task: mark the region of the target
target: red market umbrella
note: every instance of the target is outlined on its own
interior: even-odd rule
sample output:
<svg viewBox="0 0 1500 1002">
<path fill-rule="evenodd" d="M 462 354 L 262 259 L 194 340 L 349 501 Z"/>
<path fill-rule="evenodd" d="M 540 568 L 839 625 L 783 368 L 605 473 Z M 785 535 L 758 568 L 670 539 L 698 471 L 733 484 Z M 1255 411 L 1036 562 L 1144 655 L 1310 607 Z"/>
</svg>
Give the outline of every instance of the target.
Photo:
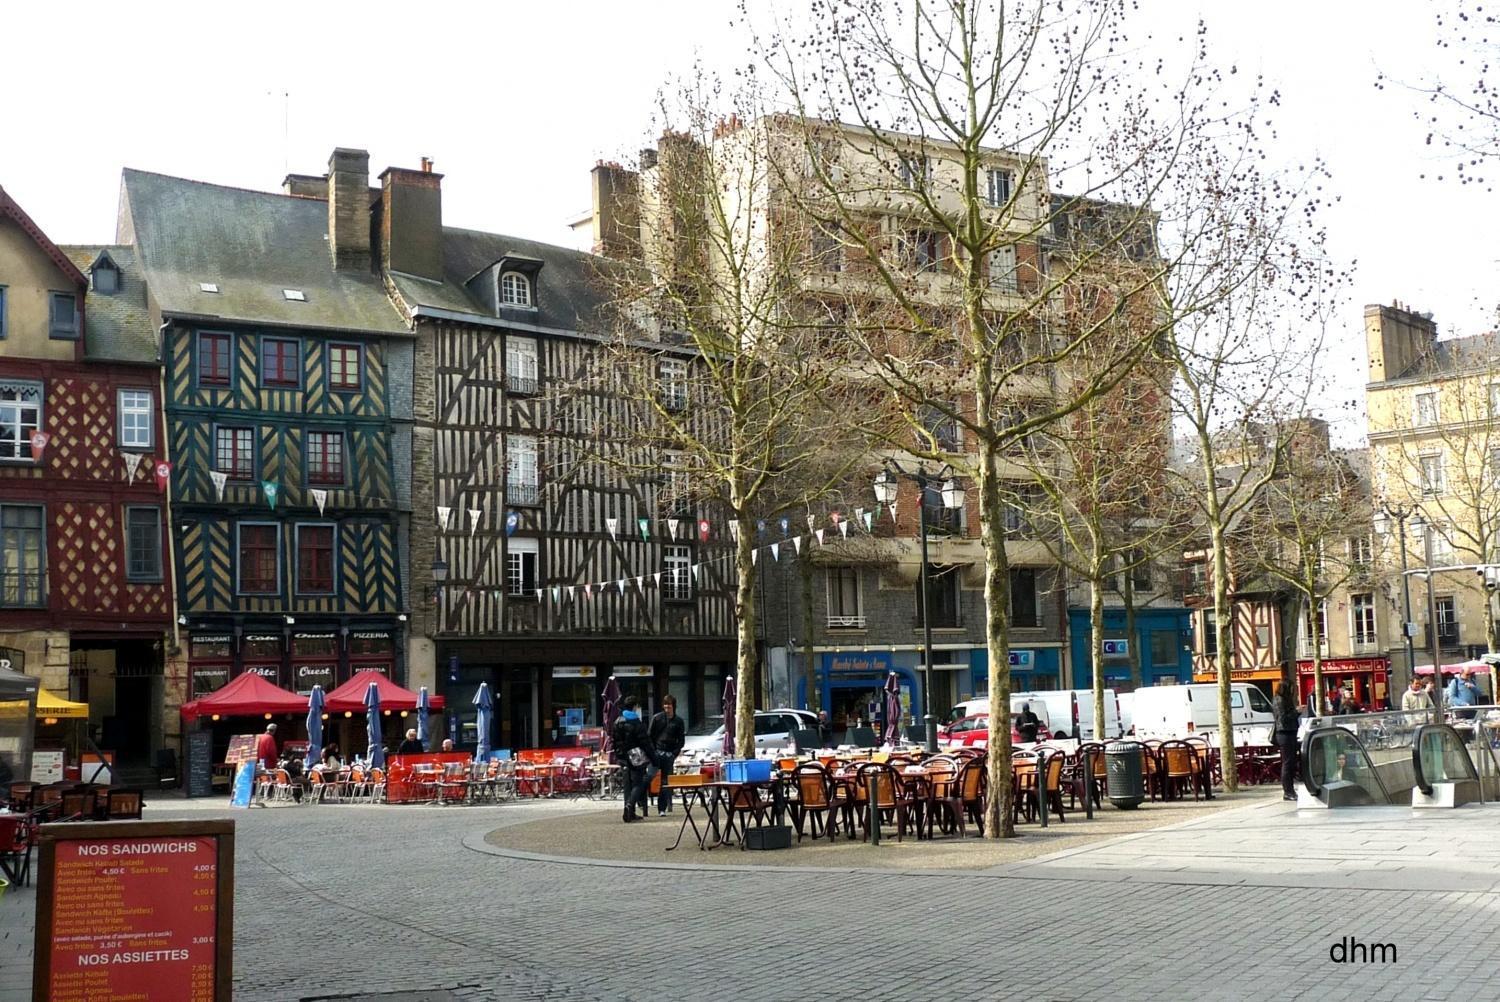
<svg viewBox="0 0 1500 1002">
<path fill-rule="evenodd" d="M 182 705 L 180 711 L 183 717 L 189 719 L 214 715 L 227 716 L 261 716 L 265 714 L 304 714 L 308 711 L 309 699 L 279 688 L 258 674 L 247 672 L 240 675 L 221 688 L 210 694 Z"/>
<path fill-rule="evenodd" d="M 1489 672 L 1490 665 L 1485 662 L 1477 660 L 1472 660 L 1461 663 L 1447 664 L 1442 665 L 1442 672 L 1446 675 L 1456 675 L 1467 669 L 1477 672 Z M 1428 676 L 1434 674 L 1431 664 L 1415 666 L 1414 674 Z"/>
<path fill-rule="evenodd" d="M 326 708 L 329 713 L 366 713 L 366 699 L 371 683 L 377 687 L 381 710 L 416 710 L 419 698 L 418 694 L 397 684 L 382 673 L 370 671 L 358 673 L 326 695 Z M 438 695 L 430 695 L 428 706 L 434 710 L 444 709 L 444 698 Z"/>
<path fill-rule="evenodd" d="M 735 749 L 737 693 L 735 675 L 731 674 L 726 676 L 722 702 L 724 721 L 724 734 L 722 746 L 722 753 L 727 757 L 733 755 Z"/>
<path fill-rule="evenodd" d="M 621 692 L 616 679 L 612 674 L 607 681 L 603 694 L 603 718 L 604 732 L 601 753 L 608 757 L 608 761 L 614 762 L 612 732 L 621 712 Z"/>
</svg>

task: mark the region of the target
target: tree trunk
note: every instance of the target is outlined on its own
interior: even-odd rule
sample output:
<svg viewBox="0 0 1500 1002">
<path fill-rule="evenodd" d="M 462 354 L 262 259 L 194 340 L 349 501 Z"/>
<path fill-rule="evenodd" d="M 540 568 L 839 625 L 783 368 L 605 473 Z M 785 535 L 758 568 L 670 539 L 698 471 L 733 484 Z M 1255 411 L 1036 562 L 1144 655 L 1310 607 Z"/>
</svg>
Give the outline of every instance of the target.
<svg viewBox="0 0 1500 1002">
<path fill-rule="evenodd" d="M 735 755 L 740 758 L 754 758 L 754 711 L 757 689 L 757 624 L 759 611 L 756 602 L 756 577 L 753 557 L 754 536 L 752 527 L 741 524 L 735 545 L 737 638 L 737 673 Z"/>
<path fill-rule="evenodd" d="M 1090 595 L 1092 683 L 1094 710 L 1093 738 L 1097 741 L 1103 740 L 1105 715 L 1103 660 L 1105 634 L 1104 613 L 1104 595 L 1101 581 L 1096 579 L 1090 582 Z M 1077 739 L 1082 740 L 1082 735 L 1074 735 Z"/>
<path fill-rule="evenodd" d="M 994 452 L 986 445 L 980 458 L 978 484 L 982 544 L 986 559 L 985 601 L 986 607 L 986 640 L 989 664 L 989 726 L 987 763 L 988 795 L 985 806 L 984 836 L 993 839 L 1015 837 L 1011 808 L 1012 790 L 1010 726 L 1009 609 L 1009 569 L 999 477 Z"/>
<path fill-rule="evenodd" d="M 1228 593 L 1229 585 L 1225 531 L 1219 511 L 1211 510 L 1210 521 L 1213 567 L 1213 584 L 1216 627 L 1216 652 L 1219 698 L 1219 717 L 1221 770 L 1226 791 L 1232 793 L 1238 790 L 1231 698 L 1232 667 L 1231 658 L 1232 634 L 1234 627 Z M 1210 492 L 1212 497 L 1213 487 L 1210 478 Z"/>
<path fill-rule="evenodd" d="M 817 675 L 815 657 L 815 635 L 813 597 L 813 570 L 809 558 L 811 551 L 810 546 L 807 553 L 798 558 L 802 589 L 801 600 L 802 631 L 804 640 L 803 673 L 807 707 L 815 713 L 822 709 L 820 690 L 817 686 Z"/>
<path fill-rule="evenodd" d="M 1319 628 L 1315 602 L 1308 598 L 1308 607 L 1309 635 L 1311 646 L 1311 655 L 1313 662 L 1313 691 L 1318 695 L 1320 712 L 1322 695 L 1325 691 L 1325 686 L 1320 649 L 1321 632 Z"/>
<path fill-rule="evenodd" d="M 1127 574 L 1122 597 L 1132 688 L 1141 687 L 1144 683 L 1141 652 L 1137 634 L 1137 616 L 1133 582 L 1131 575 Z"/>
</svg>

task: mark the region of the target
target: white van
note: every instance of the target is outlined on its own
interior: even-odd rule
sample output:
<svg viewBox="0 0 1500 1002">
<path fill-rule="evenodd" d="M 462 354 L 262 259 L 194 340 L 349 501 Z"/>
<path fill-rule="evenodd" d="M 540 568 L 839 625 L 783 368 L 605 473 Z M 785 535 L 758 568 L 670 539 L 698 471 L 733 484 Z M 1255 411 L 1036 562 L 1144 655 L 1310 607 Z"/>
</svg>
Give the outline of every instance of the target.
<svg viewBox="0 0 1500 1002">
<path fill-rule="evenodd" d="M 1133 701 L 1133 720 L 1137 739 L 1170 739 L 1205 733 L 1216 734 L 1219 728 L 1218 685 L 1214 683 L 1150 686 L 1135 690 Z M 1249 683 L 1232 683 L 1230 701 L 1236 743 L 1262 739 L 1274 722 L 1271 702 L 1259 689 Z"/>
<path fill-rule="evenodd" d="M 1116 698 L 1122 731 L 1127 735 L 1134 734 L 1134 717 L 1133 710 L 1134 692 L 1118 693 Z"/>
<path fill-rule="evenodd" d="M 1011 710 L 1013 714 L 1020 712 L 1023 703 L 1030 703 L 1033 711 L 1038 717 L 1043 727 L 1050 731 L 1054 731 L 1053 717 L 1049 714 L 1049 708 L 1045 702 L 1012 694 L 1011 701 Z M 957 704 L 949 711 L 948 724 L 960 718 L 977 714 L 987 714 L 989 710 L 989 701 L 987 695 L 964 701 Z M 1065 717 L 1057 719 L 1069 719 Z"/>
</svg>

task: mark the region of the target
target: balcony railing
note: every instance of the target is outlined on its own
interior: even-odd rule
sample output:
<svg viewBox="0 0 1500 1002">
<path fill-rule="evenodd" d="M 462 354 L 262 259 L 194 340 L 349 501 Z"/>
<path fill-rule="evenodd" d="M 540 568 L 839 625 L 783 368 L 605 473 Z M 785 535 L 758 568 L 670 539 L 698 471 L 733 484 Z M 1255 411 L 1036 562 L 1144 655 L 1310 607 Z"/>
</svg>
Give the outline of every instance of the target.
<svg viewBox="0 0 1500 1002">
<path fill-rule="evenodd" d="M 509 393 L 519 395 L 532 395 L 538 392 L 538 380 L 535 376 L 509 375 L 506 378 L 506 388 Z"/>
<path fill-rule="evenodd" d="M 541 504 L 541 489 L 537 484 L 507 483 L 505 493 L 506 500 L 508 504 L 524 506 L 537 506 Z"/>
<path fill-rule="evenodd" d="M 866 625 L 866 618 L 862 615 L 834 615 L 830 614 L 827 618 L 827 627 L 831 629 L 863 629 Z"/>
</svg>

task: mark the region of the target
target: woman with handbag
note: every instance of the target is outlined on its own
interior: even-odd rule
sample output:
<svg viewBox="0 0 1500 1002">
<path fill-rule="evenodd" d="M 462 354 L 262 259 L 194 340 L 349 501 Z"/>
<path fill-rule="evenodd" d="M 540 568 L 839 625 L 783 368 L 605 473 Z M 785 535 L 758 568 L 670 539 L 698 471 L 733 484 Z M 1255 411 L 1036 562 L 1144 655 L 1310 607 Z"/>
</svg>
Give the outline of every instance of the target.
<svg viewBox="0 0 1500 1002">
<path fill-rule="evenodd" d="M 651 746 L 646 725 L 641 719 L 638 698 L 629 695 L 623 702 L 621 713 L 613 728 L 613 748 L 617 761 L 625 771 L 623 821 L 627 823 L 637 820 L 646 814 L 646 775 L 648 766 L 652 763 Z M 641 814 L 636 813 L 636 804 L 640 805 Z"/>
</svg>

